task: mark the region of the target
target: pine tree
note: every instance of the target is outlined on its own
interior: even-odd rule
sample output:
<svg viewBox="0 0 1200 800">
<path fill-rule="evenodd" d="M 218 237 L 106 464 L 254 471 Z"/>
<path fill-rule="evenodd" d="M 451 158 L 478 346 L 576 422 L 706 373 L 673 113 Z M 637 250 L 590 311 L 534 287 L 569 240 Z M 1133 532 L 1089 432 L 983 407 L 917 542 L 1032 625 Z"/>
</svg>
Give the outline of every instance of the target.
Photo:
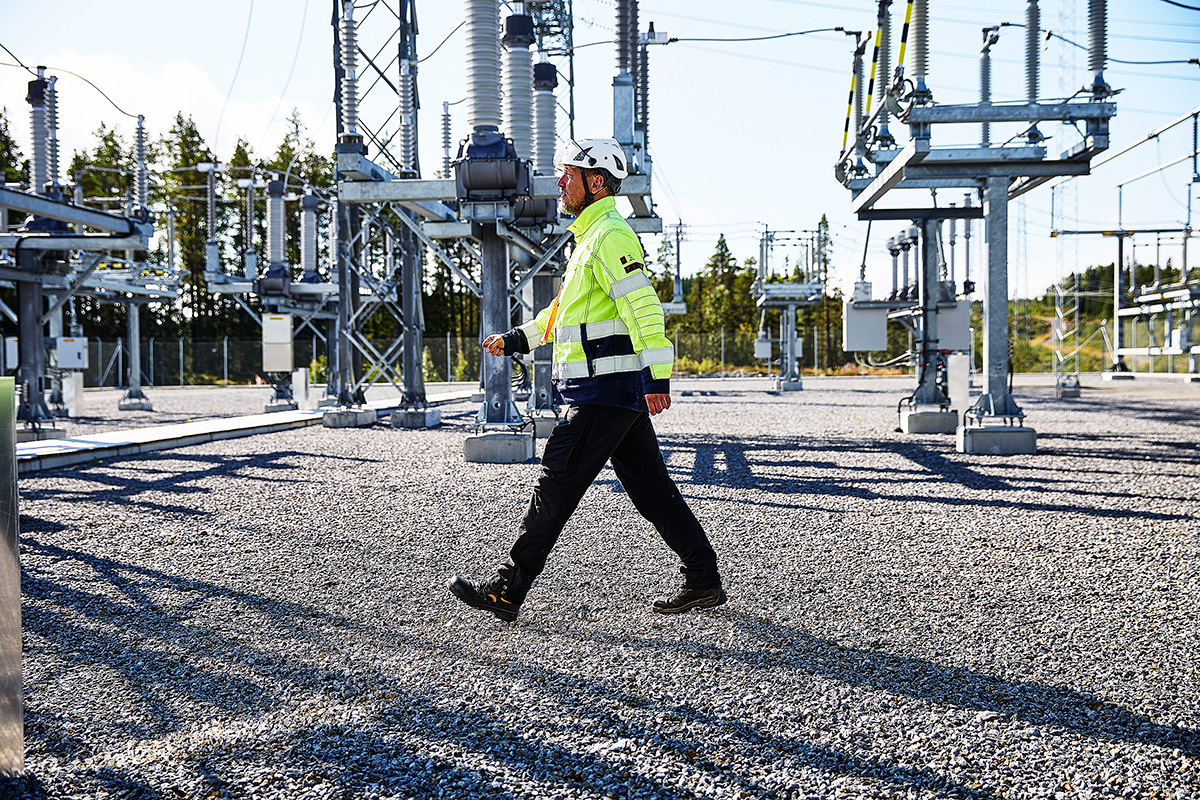
<svg viewBox="0 0 1200 800">
<path fill-rule="evenodd" d="M 178 267 L 180 271 L 180 311 L 193 341 L 216 338 L 218 326 L 215 316 L 216 304 L 208 292 L 204 277 L 206 243 L 210 235 L 217 239 L 220 231 L 209 231 L 207 224 L 207 207 L 203 198 L 207 181 L 206 175 L 194 169 L 199 162 L 213 162 L 214 158 L 191 118 L 178 113 L 173 125 L 162 141 L 161 148 L 166 168 L 163 179 L 168 196 L 177 196 L 175 224 Z"/>
<path fill-rule="evenodd" d="M 653 270 L 651 264 L 644 265 L 660 300 L 665 302 L 673 299 L 674 289 L 674 278 L 676 254 L 674 244 L 670 236 L 662 235 L 655 260 L 652 264 L 658 268 Z"/>
</svg>

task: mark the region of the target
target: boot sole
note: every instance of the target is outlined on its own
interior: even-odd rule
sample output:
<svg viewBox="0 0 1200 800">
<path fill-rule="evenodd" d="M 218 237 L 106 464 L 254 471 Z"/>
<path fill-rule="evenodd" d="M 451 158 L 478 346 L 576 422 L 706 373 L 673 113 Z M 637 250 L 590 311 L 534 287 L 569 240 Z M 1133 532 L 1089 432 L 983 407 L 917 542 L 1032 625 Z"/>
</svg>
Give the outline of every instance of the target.
<svg viewBox="0 0 1200 800">
<path fill-rule="evenodd" d="M 450 592 L 457 598 L 469 606 L 481 610 L 488 611 L 502 621 L 509 622 L 516 621 L 518 611 L 496 606 L 486 599 L 481 600 L 471 588 L 456 577 L 451 579 L 447 585 Z"/>
<path fill-rule="evenodd" d="M 684 605 L 673 607 L 660 606 L 657 604 L 652 605 L 652 611 L 661 614 L 673 614 L 682 613 L 693 609 L 706 608 L 713 608 L 724 604 L 728 601 L 726 595 L 723 591 L 719 596 L 715 597 L 696 599 Z"/>
</svg>

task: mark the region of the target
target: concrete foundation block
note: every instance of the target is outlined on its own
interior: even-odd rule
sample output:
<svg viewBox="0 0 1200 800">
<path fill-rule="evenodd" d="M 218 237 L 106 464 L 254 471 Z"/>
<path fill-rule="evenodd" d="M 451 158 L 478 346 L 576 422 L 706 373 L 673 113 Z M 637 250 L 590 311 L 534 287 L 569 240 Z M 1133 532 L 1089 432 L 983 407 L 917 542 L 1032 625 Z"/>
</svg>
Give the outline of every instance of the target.
<svg viewBox="0 0 1200 800">
<path fill-rule="evenodd" d="M 42 427 L 44 428 L 17 428 L 15 431 L 15 443 L 66 438 L 68 433 L 64 429 Z"/>
<path fill-rule="evenodd" d="M 774 391 L 802 391 L 802 381 L 798 379 L 794 380 L 788 380 L 776 379 L 774 383 Z"/>
<path fill-rule="evenodd" d="M 536 439 L 547 439 L 551 434 L 560 421 L 556 416 L 539 416 L 534 418 L 534 434 Z"/>
<path fill-rule="evenodd" d="M 1105 381 L 1135 381 L 1135 374 L 1131 372 L 1103 372 L 1101 375 L 1101 379 Z"/>
<path fill-rule="evenodd" d="M 954 433 L 959 425 L 959 419 L 957 413 L 950 411 L 925 411 L 903 410 L 900 413 L 900 427 L 902 432 L 910 434 L 943 433 Z"/>
<path fill-rule="evenodd" d="M 992 426 L 961 426 L 957 428 L 956 440 L 956 450 L 961 453 L 991 455 L 1036 454 L 1036 432 L 1031 428 L 1022 426 L 994 425 Z"/>
<path fill-rule="evenodd" d="M 328 408 L 335 407 L 339 404 L 337 398 L 332 396 L 323 396 L 317 403 L 317 408 Z"/>
<path fill-rule="evenodd" d="M 293 401 L 270 401 L 265 406 L 265 413 L 272 413 L 276 412 L 298 410 L 298 404 Z"/>
<path fill-rule="evenodd" d="M 118 402 L 118 409 L 124 411 L 153 411 L 151 400 L 144 398 L 121 398 Z"/>
<path fill-rule="evenodd" d="M 471 463 L 519 463 L 532 459 L 535 451 L 533 434 L 528 432 L 486 432 L 468 437 L 464 443 L 464 460 Z"/>
<path fill-rule="evenodd" d="M 1169 376 L 1184 383 L 1200 383 L 1200 374 L 1190 373 L 1177 373 Z"/>
<path fill-rule="evenodd" d="M 339 408 L 325 412 L 322 421 L 325 427 L 337 428 L 364 427 L 372 425 L 377 421 L 377 413 L 374 409 L 366 408 Z"/>
<path fill-rule="evenodd" d="M 390 415 L 390 422 L 393 427 L 409 429 L 426 429 L 434 427 L 441 423 L 441 410 L 436 408 L 428 408 L 412 410 L 397 410 Z"/>
</svg>

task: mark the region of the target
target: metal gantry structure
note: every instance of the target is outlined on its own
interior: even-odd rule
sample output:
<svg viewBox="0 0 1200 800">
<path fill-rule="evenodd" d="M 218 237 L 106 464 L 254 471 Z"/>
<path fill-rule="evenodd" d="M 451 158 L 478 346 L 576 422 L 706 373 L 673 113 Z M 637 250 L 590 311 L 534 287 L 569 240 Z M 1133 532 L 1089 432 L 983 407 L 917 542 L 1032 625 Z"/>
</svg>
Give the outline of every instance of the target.
<svg viewBox="0 0 1200 800">
<path fill-rule="evenodd" d="M 1108 121 L 1117 112 L 1112 91 L 1105 80 L 1107 9 L 1105 0 L 1089 0 L 1089 65 L 1092 81 L 1066 98 L 1040 99 L 1039 87 L 1040 13 L 1037 0 L 1028 0 L 1026 20 L 1026 99 L 1018 103 L 998 103 L 991 100 L 990 48 L 999 28 L 985 28 L 980 58 L 981 93 L 977 104 L 934 104 L 928 71 L 929 37 L 929 0 L 907 0 L 904 30 L 912 36 L 912 57 L 906 68 L 904 56 L 908 36 L 902 36 L 898 62 L 893 73 L 883 64 L 882 100 L 875 112 L 855 121 L 855 141 L 842 150 L 835 167 L 838 178 L 852 193 L 852 208 L 861 220 L 908 219 L 919 229 L 919 306 L 921 345 L 917 352 L 918 386 L 910 400 L 915 411 L 922 405 L 946 407 L 949 397 L 938 376 L 945 369 L 938 327 L 940 307 L 956 302 L 956 289 L 938 274 L 941 220 L 982 218 L 987 242 L 986 285 L 983 340 L 983 393 L 957 424 L 958 450 L 972 453 L 1019 453 L 1036 451 L 1036 432 L 1022 424 L 1025 415 L 1009 392 L 1007 382 L 1010 363 L 1008 309 L 1008 202 L 1060 176 L 1088 174 L 1092 157 L 1108 148 Z M 978 191 L 982 205 L 949 209 L 932 204 L 917 208 L 882 208 L 877 203 L 901 189 L 933 190 L 966 189 Z M 1054 121 L 1082 124 L 1081 141 L 1050 159 L 1037 124 Z M 933 146 L 933 131 L 936 126 L 979 124 L 980 143 L 972 147 Z M 1023 129 L 1000 145 L 991 142 L 991 125 L 1016 124 Z M 908 142 L 898 147 L 887 125 L 889 115 L 908 126 Z M 890 0 L 879 0 L 879 37 L 890 34 Z"/>
<path fill-rule="evenodd" d="M 337 67 L 341 75 L 339 140 L 337 146 L 337 192 L 339 297 L 358 297 L 351 281 L 369 282 L 368 271 L 356 262 L 366 225 L 393 237 L 406 267 L 398 284 L 402 302 L 391 307 L 405 323 L 401 377 L 409 410 L 421 413 L 426 401 L 420 379 L 420 267 L 427 252 L 481 299 L 482 334 L 502 331 L 548 304 L 554 295 L 556 274 L 561 272 L 569 236 L 558 214 L 554 154 L 558 145 L 554 91 L 560 71 L 550 57 L 567 57 L 569 86 L 573 83 L 571 13 L 569 2 L 525 2 L 501 23 L 499 0 L 466 0 L 468 134 L 449 163 L 454 177 L 423 178 L 416 161 L 399 163 L 385 155 L 380 135 L 368 128 L 359 89 L 358 58 L 366 25 L 356 18 L 353 2 L 337 2 L 341 46 Z M 661 220 L 652 212 L 650 166 L 645 140 L 648 118 L 644 51 L 636 26 L 636 1 L 618 2 L 618 69 L 614 82 L 614 137 L 623 145 L 632 169 L 621 190 L 635 210 L 629 221 L 636 232 L 661 232 Z M 548 345 L 533 354 L 531 398 L 524 414 L 515 404 L 509 360 L 484 355 L 476 435 L 467 440 L 465 456 L 472 461 L 520 461 L 532 456 L 531 418 L 553 412 Z M 352 302 L 339 302 L 338 370 L 341 402 L 352 405 L 363 379 L 350 358 L 352 347 L 366 350 L 355 329 L 362 317 Z M 414 92 L 401 96 L 400 119 L 415 118 Z M 400 2 L 400 16 L 415 30 L 413 2 Z M 432 424 L 433 418 L 417 415 L 412 425 Z M 409 48 L 410 72 L 415 78 L 415 51 Z M 531 49 L 536 43 L 543 59 L 535 65 Z M 444 147 L 448 142 L 448 122 L 443 123 Z M 634 91 L 640 76 L 642 92 Z"/>
<path fill-rule="evenodd" d="M 135 171 L 123 215 L 86 208 L 83 198 L 60 180 L 57 131 L 58 101 L 57 78 L 40 66 L 28 87 L 31 123 L 30 185 L 26 190 L 0 187 L 0 280 L 16 288 L 18 309 L 0 308 L 18 326 L 16 370 L 17 420 L 23 424 L 17 438 L 45 438 L 66 435 L 54 426 L 55 414 L 46 399 L 49 392 L 56 406 L 62 406 L 63 395 L 82 388 L 77 371 L 86 367 L 87 347 L 73 314 L 73 297 L 85 296 L 127 307 L 129 359 L 129 387 L 120 402 L 120 408 L 146 410 L 152 406 L 141 390 L 139 307 L 148 302 L 173 300 L 178 294 L 178 278 L 172 256 L 165 267 L 136 262 L 134 253 L 148 250 L 154 232 L 148 195 L 150 178 L 147 166 L 144 119 L 138 116 L 135 140 Z M 22 224 L 9 230 L 9 212 L 26 215 Z M 64 308 L 72 312 L 70 325 L 64 329 Z"/>
<path fill-rule="evenodd" d="M 1113 329 L 1107 345 L 1113 357 L 1103 376 L 1111 380 L 1133 377 L 1134 371 L 1125 358 L 1147 358 L 1152 372 L 1154 357 L 1167 357 L 1169 365 L 1175 356 L 1186 357 L 1186 371 L 1178 374 L 1188 380 L 1200 380 L 1200 284 L 1192 280 L 1189 258 L 1189 242 L 1193 235 L 1191 215 L 1191 188 L 1200 182 L 1200 108 L 1197 107 L 1129 145 L 1098 160 L 1097 165 L 1113 159 L 1143 144 L 1158 140 L 1165 132 L 1190 121 L 1192 129 L 1191 147 L 1185 155 L 1118 182 L 1118 220 L 1114 228 L 1087 230 L 1053 228 L 1051 237 L 1103 236 L 1115 239 L 1117 244 L 1113 273 Z M 1181 228 L 1126 228 L 1123 219 L 1123 193 L 1126 186 L 1187 160 L 1191 161 L 1192 173 L 1188 188 L 1187 217 Z M 1139 286 L 1136 278 L 1137 262 L 1133 245 L 1126 254 L 1126 239 L 1132 244 L 1137 236 L 1154 237 L 1156 252 L 1153 281 Z M 1164 280 L 1161 267 L 1161 246 L 1164 235 L 1180 247 L 1179 279 L 1169 282 Z"/>
</svg>

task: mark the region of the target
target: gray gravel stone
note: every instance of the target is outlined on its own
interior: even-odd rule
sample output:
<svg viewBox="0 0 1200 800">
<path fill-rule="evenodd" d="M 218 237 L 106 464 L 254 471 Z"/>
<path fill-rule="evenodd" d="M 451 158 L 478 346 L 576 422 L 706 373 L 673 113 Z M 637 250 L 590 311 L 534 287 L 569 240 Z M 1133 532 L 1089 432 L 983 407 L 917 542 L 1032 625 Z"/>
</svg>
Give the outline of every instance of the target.
<svg viewBox="0 0 1200 800">
<path fill-rule="evenodd" d="M 1040 438 L 1037 456 L 986 457 L 957 454 L 950 436 L 895 434 L 895 405 L 913 379 L 806 379 L 804 392 L 771 394 L 766 380 L 679 380 L 673 409 L 655 420 L 671 471 L 717 548 L 731 602 L 718 610 L 666 618 L 647 613 L 650 599 L 679 580 L 675 561 L 606 469 L 569 525 L 516 623 L 508 626 L 457 603 L 442 586 L 450 572 L 482 574 L 504 558 L 539 466 L 464 464 L 460 454 L 475 408 L 448 405 L 443 426 L 430 430 L 307 428 L 44 472 L 21 478 L 27 775 L 0 788 L 13 796 L 68 798 L 863 798 L 1192 797 L 1200 794 L 1200 445 L 1199 388 L 1160 384 L 1115 387 L 1085 378 L 1082 398 L 1058 401 L 1046 381 L 1027 381 L 1017 394 Z M 156 409 L 145 424 L 258 411 L 270 389 L 149 390 Z M 81 424 L 115 430 L 134 419 L 113 409 Z"/>
</svg>

